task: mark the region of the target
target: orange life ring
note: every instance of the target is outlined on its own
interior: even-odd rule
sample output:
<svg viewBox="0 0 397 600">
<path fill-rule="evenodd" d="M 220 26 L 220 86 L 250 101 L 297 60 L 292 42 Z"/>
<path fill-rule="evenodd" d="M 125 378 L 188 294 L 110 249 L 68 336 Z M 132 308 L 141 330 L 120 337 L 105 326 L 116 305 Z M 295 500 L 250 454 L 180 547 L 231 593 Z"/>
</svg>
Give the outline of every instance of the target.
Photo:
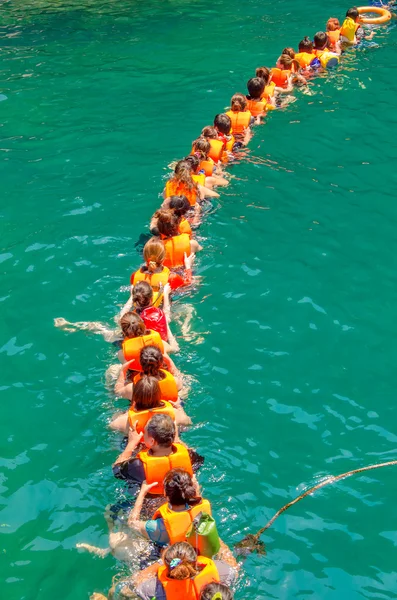
<svg viewBox="0 0 397 600">
<path fill-rule="evenodd" d="M 358 22 L 365 24 L 382 24 L 386 23 L 391 20 L 392 16 L 390 12 L 385 8 L 369 6 L 359 7 L 358 10 L 360 17 Z M 361 14 L 372 13 L 380 15 L 379 17 L 361 17 Z"/>
</svg>

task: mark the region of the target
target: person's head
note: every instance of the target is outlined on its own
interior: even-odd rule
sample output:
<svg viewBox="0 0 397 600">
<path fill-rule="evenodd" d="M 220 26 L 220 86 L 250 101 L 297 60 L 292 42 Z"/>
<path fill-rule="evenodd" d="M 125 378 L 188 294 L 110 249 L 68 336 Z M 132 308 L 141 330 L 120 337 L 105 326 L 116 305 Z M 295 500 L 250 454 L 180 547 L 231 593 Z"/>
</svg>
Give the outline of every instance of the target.
<svg viewBox="0 0 397 600">
<path fill-rule="evenodd" d="M 270 69 L 266 67 L 258 67 L 255 72 L 256 78 L 260 78 L 264 80 L 266 85 L 267 84 L 268 84 L 270 77 Z"/>
<path fill-rule="evenodd" d="M 224 113 L 220 113 L 222 114 L 217 114 L 214 119 L 214 126 L 218 132 L 223 133 L 221 134 L 227 135 L 230 133 L 231 127 L 231 121 L 230 117 L 226 114 Z"/>
<path fill-rule="evenodd" d="M 161 405 L 161 392 L 158 380 L 154 377 L 144 375 L 133 385 L 132 402 L 136 411 L 150 410 Z"/>
<path fill-rule="evenodd" d="M 287 55 L 291 57 L 293 60 L 295 57 L 295 51 L 294 49 L 290 47 L 283 48 L 282 55 Z"/>
<path fill-rule="evenodd" d="M 197 496 L 197 490 L 192 478 L 188 472 L 181 468 L 175 468 L 168 472 L 164 480 L 164 488 L 165 494 L 171 505 L 181 506 L 196 498 Z"/>
<path fill-rule="evenodd" d="M 169 200 L 169 208 L 173 210 L 174 214 L 179 218 L 185 215 L 191 208 L 190 204 L 188 200 L 183 194 L 179 196 L 171 196 Z"/>
<path fill-rule="evenodd" d="M 218 132 L 216 128 L 212 126 L 208 126 L 204 127 L 201 134 L 204 138 L 209 139 L 216 139 L 218 136 Z"/>
<path fill-rule="evenodd" d="M 313 50 L 313 44 L 309 37 L 306 36 L 300 41 L 299 46 L 299 52 L 301 53 L 303 52 L 311 54 Z"/>
<path fill-rule="evenodd" d="M 202 588 L 200 595 L 200 600 L 213 600 L 214 597 L 217 600 L 233 600 L 234 596 L 232 591 L 226 586 L 220 583 L 210 583 Z"/>
<path fill-rule="evenodd" d="M 120 325 L 123 334 L 125 338 L 132 338 L 139 337 L 144 335 L 146 331 L 146 327 L 142 319 L 137 313 L 133 312 L 129 312 L 124 314 L 120 320 Z"/>
<path fill-rule="evenodd" d="M 328 38 L 326 33 L 324 32 L 317 32 L 314 37 L 314 48 L 317 50 L 321 50 L 325 48 L 327 46 L 328 42 Z"/>
<path fill-rule="evenodd" d="M 231 110 L 236 112 L 245 111 L 246 109 L 247 104 L 247 100 L 244 94 L 238 93 L 237 93 L 232 96 L 231 101 Z"/>
<path fill-rule="evenodd" d="M 154 346 L 145 346 L 140 353 L 140 363 L 144 374 L 157 377 L 158 374 L 163 365 L 163 357 L 162 353 L 158 347 Z"/>
<path fill-rule="evenodd" d="M 133 302 L 135 309 L 138 313 L 152 304 L 153 296 L 153 292 L 152 288 L 148 282 L 144 281 L 139 281 L 133 288 L 132 296 Z"/>
<path fill-rule="evenodd" d="M 164 563 L 167 568 L 167 574 L 170 579 L 183 580 L 194 578 L 199 572 L 196 565 L 197 559 L 197 554 L 193 546 L 186 542 L 178 542 L 168 547 L 163 553 L 162 558 Z"/>
<path fill-rule="evenodd" d="M 250 79 L 247 83 L 247 87 L 249 96 L 254 99 L 260 99 L 264 91 L 265 87 L 265 80 L 259 77 L 255 77 Z"/>
<path fill-rule="evenodd" d="M 326 31 L 336 31 L 341 28 L 339 20 L 336 18 L 330 18 L 327 22 L 326 27 Z"/>
<path fill-rule="evenodd" d="M 143 251 L 143 256 L 147 270 L 153 271 L 162 266 L 166 254 L 164 245 L 162 241 L 156 237 L 152 237 L 145 245 Z"/>
<path fill-rule="evenodd" d="M 162 414 L 155 414 L 148 422 L 145 427 L 143 439 L 144 443 L 148 449 L 155 449 L 156 447 L 167 448 L 171 447 L 175 439 L 176 430 L 174 422 L 169 415 Z"/>
<path fill-rule="evenodd" d="M 189 188 L 187 189 L 192 189 L 196 187 L 195 183 L 192 179 L 193 168 L 191 162 L 185 159 L 181 159 L 183 160 L 178 161 L 175 167 L 174 175 L 174 179 L 185 184 Z"/>
<path fill-rule="evenodd" d="M 197 173 L 198 169 L 199 171 L 200 159 L 194 154 L 186 157 L 185 157 L 184 161 L 190 164 L 192 173 Z"/>
<path fill-rule="evenodd" d="M 178 235 L 178 218 L 172 209 L 161 209 L 156 213 L 157 217 L 157 226 L 159 233 L 167 238 Z"/>
<path fill-rule="evenodd" d="M 209 140 L 202 136 L 198 137 L 193 143 L 193 154 L 197 156 L 200 160 L 206 160 L 210 151 L 211 146 Z"/>
<path fill-rule="evenodd" d="M 290 56 L 287 54 L 282 54 L 278 59 L 277 63 L 277 67 L 280 69 L 285 70 L 291 70 L 294 64 L 294 59 Z"/>
<path fill-rule="evenodd" d="M 349 17 L 355 21 L 357 21 L 359 17 L 359 13 L 357 7 L 352 7 L 346 11 L 346 17 Z"/>
</svg>

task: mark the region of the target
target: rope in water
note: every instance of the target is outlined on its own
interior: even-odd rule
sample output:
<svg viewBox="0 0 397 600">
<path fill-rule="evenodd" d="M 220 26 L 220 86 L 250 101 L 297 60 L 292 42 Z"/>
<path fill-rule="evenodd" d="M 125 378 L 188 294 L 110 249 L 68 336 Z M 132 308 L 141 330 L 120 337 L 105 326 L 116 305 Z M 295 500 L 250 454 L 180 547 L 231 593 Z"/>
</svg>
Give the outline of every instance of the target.
<svg viewBox="0 0 397 600">
<path fill-rule="evenodd" d="M 280 515 L 305 497 L 319 489 L 337 481 L 351 476 L 358 473 L 394 465 L 397 465 L 397 460 L 393 460 L 388 462 L 367 466 L 349 471 L 345 473 L 335 476 L 330 476 L 318 484 L 310 488 L 293 500 L 288 503 L 278 510 L 265 526 L 260 529 L 254 536 L 257 540 L 271 526 Z"/>
</svg>

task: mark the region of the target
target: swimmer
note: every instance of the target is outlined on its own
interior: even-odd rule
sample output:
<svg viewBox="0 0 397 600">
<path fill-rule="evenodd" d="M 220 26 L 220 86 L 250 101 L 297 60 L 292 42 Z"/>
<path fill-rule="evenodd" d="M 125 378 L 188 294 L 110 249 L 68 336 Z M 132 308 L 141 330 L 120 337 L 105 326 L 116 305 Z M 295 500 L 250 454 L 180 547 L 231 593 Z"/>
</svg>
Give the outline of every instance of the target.
<svg viewBox="0 0 397 600">
<path fill-rule="evenodd" d="M 167 369 L 168 364 L 159 348 L 155 346 L 147 346 L 141 349 L 139 359 L 142 370 L 142 374 L 138 372 L 133 378 L 133 382 L 125 380 L 130 362 L 125 363 L 120 373 L 114 389 L 115 395 L 126 399 L 131 400 L 133 389 L 133 384 L 137 382 L 144 375 L 149 375 L 155 377 L 159 382 L 162 399 L 174 402 L 178 402 L 178 393 L 183 387 L 181 376 L 171 374 Z"/>
<path fill-rule="evenodd" d="M 273 110 L 275 107 L 275 99 L 277 95 L 277 92 L 275 92 L 276 85 L 271 79 L 271 70 L 267 67 L 258 67 L 255 72 L 255 76 L 264 80 L 265 86 L 261 99 L 266 102 L 266 110 Z"/>
<path fill-rule="evenodd" d="M 312 69 L 317 69 L 321 67 L 325 68 L 329 66 L 336 66 L 339 62 L 339 56 L 341 51 L 339 43 L 336 45 L 335 50 L 331 52 L 328 48 L 329 43 L 327 34 L 324 32 L 317 32 L 314 37 L 314 45 L 313 52 L 318 60 L 312 61 L 311 66 Z"/>
<path fill-rule="evenodd" d="M 140 351 L 145 346 L 152 345 L 157 346 L 160 350 L 168 359 L 171 362 L 168 356 L 169 353 L 174 351 L 175 347 L 171 346 L 168 342 L 163 341 L 159 333 L 155 331 L 146 328 L 144 321 L 137 313 L 132 311 L 123 315 L 120 321 L 120 325 L 123 336 L 123 340 L 120 343 L 121 348 L 118 353 L 118 357 L 121 363 L 135 360 L 136 366 L 135 370 L 140 371 L 139 360 Z"/>
<path fill-rule="evenodd" d="M 203 200 L 206 196 L 206 191 L 203 186 L 197 184 L 192 178 L 192 169 L 190 164 L 184 160 L 179 160 L 175 167 L 174 174 L 167 182 L 163 192 L 163 196 L 165 201 L 163 204 L 164 207 L 168 207 L 167 199 L 172 196 L 183 195 L 187 198 L 191 206 L 194 206 L 196 211 L 200 212 L 200 208 L 198 204 L 198 200 Z"/>
<path fill-rule="evenodd" d="M 203 464 L 204 459 L 200 456 L 193 449 L 189 449 L 175 439 L 177 432 L 174 421 L 166 414 L 156 414 L 146 424 L 143 434 L 128 443 L 126 448 L 118 457 L 113 465 L 113 473 L 115 477 L 127 482 L 132 488 L 132 492 L 136 492 L 145 480 L 149 484 L 158 481 L 157 485 L 150 490 L 150 494 L 164 496 L 164 490 L 163 481 L 166 474 L 173 468 L 177 466 L 183 468 L 192 475 Z M 142 440 L 146 448 L 134 456 L 137 447 Z"/>
<path fill-rule="evenodd" d="M 186 197 L 187 196 L 171 196 L 169 200 L 169 209 L 171 209 L 178 218 L 178 233 L 182 234 L 185 233 L 192 237 L 192 231 L 190 223 L 187 217 L 189 215 L 191 207 Z M 160 236 L 157 226 L 157 210 L 153 216 L 150 223 L 150 229 L 151 233 L 155 236 Z"/>
<path fill-rule="evenodd" d="M 228 180 L 223 177 L 213 175 L 210 177 L 206 177 L 204 173 L 200 172 L 200 160 L 194 153 L 183 159 L 191 164 L 192 170 L 193 175 L 192 176 L 195 181 L 200 184 L 204 184 L 206 191 L 205 198 L 214 197 L 219 197 L 219 194 L 212 189 L 215 186 L 219 186 L 223 187 L 229 185 Z"/>
<path fill-rule="evenodd" d="M 267 103 L 262 98 L 264 93 L 266 84 L 262 78 L 258 77 L 255 77 L 250 79 L 247 83 L 248 95 L 246 96 L 247 102 L 247 108 L 251 113 L 254 118 L 256 118 L 256 122 L 259 123 L 262 117 L 266 116 L 267 108 Z"/>
<path fill-rule="evenodd" d="M 168 267 L 164 266 L 164 261 L 166 257 L 166 250 L 163 241 L 157 237 L 152 237 L 145 245 L 143 252 L 144 263 L 138 270 L 131 274 L 130 281 L 132 287 L 138 282 L 142 280 L 146 281 L 150 284 L 154 291 L 158 291 L 162 285 L 164 287 L 168 282 L 172 290 L 176 290 L 182 287 L 190 285 L 193 281 L 192 272 L 192 268 L 195 256 L 194 252 L 184 257 L 184 263 L 185 269 L 182 275 L 171 271 Z M 123 311 L 130 310 L 127 304 Z M 176 214 L 177 227 L 180 223 Z M 157 227 L 157 216 L 156 218 L 156 229 Z"/>
<path fill-rule="evenodd" d="M 223 162 L 227 162 L 231 158 L 233 157 L 232 152 L 237 149 L 236 146 L 236 142 L 234 137 L 231 133 L 231 125 L 232 125 L 230 117 L 226 113 L 221 113 L 216 115 L 214 119 L 214 127 L 216 130 L 218 135 L 218 139 L 224 143 L 224 152 L 222 158 Z"/>
<path fill-rule="evenodd" d="M 295 59 L 298 63 L 301 68 L 305 69 L 309 68 L 311 63 L 316 56 L 313 51 L 313 44 L 311 40 L 306 36 L 299 43 L 299 52 L 295 55 Z"/>
<path fill-rule="evenodd" d="M 239 143 L 243 146 L 247 145 L 252 137 L 251 126 L 255 124 L 255 119 L 247 108 L 247 99 L 243 94 L 237 93 L 232 96 L 231 101 L 231 109 L 226 114 L 231 120 L 232 127 L 231 131 L 237 143 Z"/>
<path fill-rule="evenodd" d="M 217 600 L 233 600 L 234 598 L 232 590 L 227 586 L 221 583 L 209 583 L 201 589 L 200 600 Z"/>
<path fill-rule="evenodd" d="M 225 155 L 225 145 L 224 141 L 219 139 L 218 134 L 218 130 L 213 126 L 207 126 L 202 129 L 201 136 L 208 140 L 210 144 L 210 149 L 208 153 L 208 157 L 214 162 L 217 168 L 222 161 Z"/>
<path fill-rule="evenodd" d="M 203 136 L 201 136 L 192 142 L 192 150 L 191 154 L 195 155 L 200 161 L 199 172 L 204 173 L 207 177 L 211 177 L 214 173 L 221 174 L 222 172 L 219 165 L 215 165 L 215 163 L 209 155 L 211 150 L 211 145 L 209 140 Z"/>
<path fill-rule="evenodd" d="M 131 404 L 128 411 L 114 415 L 113 419 L 109 424 L 110 429 L 120 432 L 127 436 L 130 429 L 135 430 L 138 434 L 141 433 L 149 420 L 154 414 L 167 414 L 178 425 L 186 426 L 191 425 L 191 421 L 180 404 L 172 403 L 161 398 L 161 390 L 158 380 L 154 377 L 145 375 L 133 385 Z"/>
<path fill-rule="evenodd" d="M 157 228 L 164 245 L 165 251 L 165 257 L 162 264 L 171 269 L 181 267 L 185 264 L 186 258 L 192 256 L 203 249 L 196 240 L 190 238 L 188 234 L 180 234 L 178 231 L 178 218 L 172 210 L 168 209 L 161 209 L 156 213 L 157 221 Z"/>
<path fill-rule="evenodd" d="M 346 13 L 346 17 L 340 29 L 340 42 L 345 46 L 357 45 L 364 37 L 368 40 L 371 40 L 375 34 L 375 30 L 367 34 L 359 22 L 359 13 L 357 7 L 351 7 Z"/>
<path fill-rule="evenodd" d="M 326 31 L 328 38 L 329 42 L 329 46 L 331 50 L 335 50 L 339 44 L 341 26 L 337 18 L 329 18 L 326 25 Z"/>
<path fill-rule="evenodd" d="M 299 86 L 306 85 L 306 79 L 298 73 L 300 66 L 298 62 L 288 54 L 282 54 L 277 61 L 276 67 L 271 70 L 271 74 L 272 80 L 276 85 L 275 91 L 282 93 L 289 93 L 293 90 L 294 86 Z"/>
<path fill-rule="evenodd" d="M 285 47 L 287 48 L 284 48 L 281 54 L 283 55 L 287 55 L 291 57 L 291 59 L 294 59 L 296 54 L 294 49 L 290 47 Z"/>
<path fill-rule="evenodd" d="M 208 500 L 201 498 L 198 483 L 185 469 L 175 468 L 167 473 L 164 479 L 164 490 L 167 501 L 155 512 L 151 520 L 143 521 L 139 519 L 143 501 L 146 495 L 156 484 L 143 483 L 134 507 L 129 515 L 128 522 L 130 527 L 159 546 L 166 546 L 174 543 L 177 538 L 185 535 L 190 527 L 192 521 L 201 511 L 211 515 L 211 506 Z M 230 550 L 221 540 L 221 546 L 218 556 L 229 563 L 232 567 L 236 567 L 237 563 Z M 181 513 L 188 513 L 182 522 Z"/>
</svg>

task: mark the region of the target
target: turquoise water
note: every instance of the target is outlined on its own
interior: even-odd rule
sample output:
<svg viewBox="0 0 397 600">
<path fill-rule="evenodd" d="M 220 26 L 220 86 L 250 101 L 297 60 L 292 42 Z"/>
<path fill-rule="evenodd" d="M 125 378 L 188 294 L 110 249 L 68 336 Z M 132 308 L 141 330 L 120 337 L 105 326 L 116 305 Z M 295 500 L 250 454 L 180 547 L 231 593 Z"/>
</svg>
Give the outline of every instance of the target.
<svg viewBox="0 0 397 600">
<path fill-rule="evenodd" d="M 107 546 L 104 507 L 122 497 L 122 489 L 109 469 L 119 449 L 119 438 L 106 430 L 106 422 L 121 404 L 105 388 L 104 373 L 115 354 L 101 338 L 80 333 L 68 334 L 53 328 L 53 318 L 111 321 L 119 305 L 125 301 L 129 272 L 141 262 L 136 244 L 158 202 L 169 162 L 186 154 L 194 137 L 245 83 L 259 64 L 272 64 L 282 48 L 321 28 L 329 15 L 342 16 L 347 7 L 341 1 L 321 6 L 318 2 L 196 1 L 144 2 L 9 2 L 2 5 L 1 35 L 2 279 L 2 391 L 1 512 L 3 595 L 9 600 L 85 599 L 93 590 L 106 591 L 114 574 L 127 571 L 111 556 L 103 560 L 75 550 L 77 541 Z M 396 32 L 392 26 L 381 30 L 372 46 L 350 54 L 339 71 L 315 83 L 310 96 L 297 93 L 297 101 L 285 112 L 270 115 L 267 125 L 255 131 L 249 161 L 232 167 L 234 178 L 199 231 L 205 250 L 197 261 L 203 285 L 185 301 L 196 309 L 191 329 L 200 334 L 182 343 L 177 365 L 196 380 L 186 408 L 195 425 L 183 438 L 207 458 L 199 478 L 214 507 L 222 537 L 231 545 L 266 522 L 278 508 L 326 475 L 397 458 L 395 428 L 396 294 L 397 209 L 394 201 L 397 121 L 395 102 Z M 397 484 L 393 468 L 346 480 L 309 497 L 280 517 L 264 537 L 268 555 L 248 557 L 236 598 L 391 598 L 397 594 L 395 501 Z"/>
</svg>

